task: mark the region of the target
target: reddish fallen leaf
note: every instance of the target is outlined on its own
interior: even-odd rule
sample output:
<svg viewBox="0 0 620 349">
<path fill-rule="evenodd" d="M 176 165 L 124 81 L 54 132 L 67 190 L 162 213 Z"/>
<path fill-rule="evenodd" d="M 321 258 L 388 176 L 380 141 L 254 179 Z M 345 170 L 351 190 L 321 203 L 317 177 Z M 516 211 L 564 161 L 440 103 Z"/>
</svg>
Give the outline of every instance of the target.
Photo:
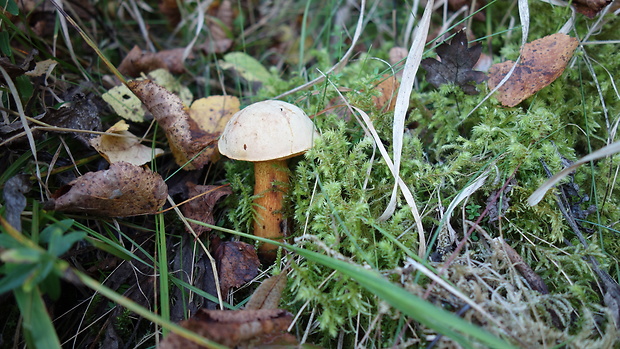
<svg viewBox="0 0 620 349">
<path fill-rule="evenodd" d="M 486 21 L 486 16 L 484 11 L 477 11 L 482 7 L 486 5 L 486 0 L 448 0 L 448 5 L 450 10 L 455 11 L 460 9 L 465 6 L 469 7 L 467 13 L 477 12 L 473 15 L 473 19 L 480 21 Z M 475 6 L 475 10 L 473 12 L 471 9 L 472 4 Z"/>
<path fill-rule="evenodd" d="M 259 287 L 254 292 L 246 305 L 246 309 L 278 309 L 282 293 L 286 286 L 287 280 L 286 272 L 282 272 L 279 274 L 271 277 L 263 281 Z"/>
<path fill-rule="evenodd" d="M 384 112 L 389 112 L 393 111 L 395 106 L 397 94 L 400 84 L 397 79 L 393 76 L 386 75 L 382 77 L 382 81 L 374 88 L 379 92 L 379 96 L 372 96 L 373 103 L 378 109 Z"/>
<path fill-rule="evenodd" d="M 165 202 L 167 195 L 167 187 L 160 175 L 147 169 L 124 162 L 112 163 L 108 170 L 87 173 L 79 177 L 60 189 L 53 195 L 53 199 L 45 203 L 45 209 L 70 212 L 83 212 L 101 216 L 118 217 L 134 216 L 155 213 Z"/>
<path fill-rule="evenodd" d="M 443 43 L 437 47 L 436 51 L 441 60 L 431 58 L 427 58 L 421 61 L 421 65 L 427 72 L 426 77 L 427 81 L 437 88 L 444 84 L 453 83 L 460 87 L 467 94 L 474 95 L 479 93 L 473 83 L 481 83 L 487 79 L 486 74 L 482 72 L 473 70 L 474 65 L 476 64 L 481 54 L 482 46 L 479 44 L 469 47 L 466 34 L 463 29 L 456 34 L 450 43 Z"/>
<path fill-rule="evenodd" d="M 214 238 L 212 242 L 212 249 L 215 251 L 214 256 L 220 280 L 220 286 L 223 294 L 227 294 L 230 288 L 243 286 L 257 276 L 259 272 L 260 262 L 255 247 L 246 243 L 238 241 L 220 241 L 219 238 Z"/>
<path fill-rule="evenodd" d="M 258 347 L 263 344 L 271 343 L 275 335 L 285 333 L 292 320 L 292 315 L 286 311 L 281 309 L 253 310 L 207 310 L 202 308 L 192 318 L 181 322 L 181 326 L 210 340 L 229 347 Z M 172 332 L 159 344 L 159 349 L 193 349 L 202 347 Z"/>
<path fill-rule="evenodd" d="M 213 2 L 207 12 L 208 16 L 206 19 L 206 23 L 209 29 L 209 35 L 204 44 L 200 45 L 200 48 L 206 53 L 223 53 L 229 50 L 233 43 L 232 35 L 231 34 L 233 22 L 235 18 L 235 14 L 230 0 L 224 0 L 220 2 Z"/>
<path fill-rule="evenodd" d="M 571 2 L 576 11 L 584 15 L 589 18 L 593 18 L 608 5 L 613 1 L 611 0 L 575 0 Z"/>
<path fill-rule="evenodd" d="M 188 196 L 191 198 L 201 195 L 201 196 L 188 202 L 182 206 L 182 211 L 185 217 L 203 222 L 209 224 L 214 224 L 213 211 L 216 203 L 224 196 L 230 195 L 232 191 L 229 186 L 199 185 L 189 182 L 187 183 L 188 191 Z M 198 236 L 204 232 L 210 231 L 212 229 L 202 225 L 198 225 L 190 222 L 190 225 L 193 230 Z"/>
<path fill-rule="evenodd" d="M 159 3 L 159 11 L 168 19 L 169 27 L 176 27 L 179 22 L 181 18 L 181 14 L 179 9 L 177 0 L 161 0 Z"/>
<path fill-rule="evenodd" d="M 210 133 L 203 131 L 199 125 L 191 118 L 188 109 L 178 96 L 150 80 L 134 80 L 128 82 L 127 86 L 142 102 L 151 113 L 165 132 L 177 164 L 181 165 L 186 170 L 200 169 L 211 160 L 213 154 L 217 154 L 217 139 L 220 133 Z"/>
<path fill-rule="evenodd" d="M 395 77 L 401 78 L 402 76 L 404 63 L 408 54 L 408 50 L 403 47 L 395 46 L 390 49 L 389 54 L 389 62 L 395 71 Z"/>
<path fill-rule="evenodd" d="M 496 97 L 504 106 L 513 107 L 556 80 L 563 72 L 578 44 L 578 40 L 565 34 L 557 33 L 534 41 L 525 45 L 521 50 L 521 60 L 508 80 L 497 91 Z M 510 70 L 514 64 L 511 60 L 491 66 L 490 71 L 489 88 L 494 89 Z"/>
<path fill-rule="evenodd" d="M 154 70 L 162 68 L 166 69 L 172 73 L 177 74 L 185 73 L 185 68 L 182 59 L 184 49 L 182 48 L 161 51 L 156 53 L 142 50 L 136 45 L 125 57 L 117 69 L 123 74 L 132 77 L 138 77 L 142 73 L 146 74 Z"/>
</svg>

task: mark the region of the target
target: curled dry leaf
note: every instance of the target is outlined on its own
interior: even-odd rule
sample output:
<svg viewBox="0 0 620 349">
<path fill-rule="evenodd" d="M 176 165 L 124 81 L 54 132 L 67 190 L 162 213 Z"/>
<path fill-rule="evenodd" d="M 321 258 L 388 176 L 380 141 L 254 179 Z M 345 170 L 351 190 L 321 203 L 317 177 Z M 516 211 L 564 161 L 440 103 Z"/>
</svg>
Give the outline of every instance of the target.
<svg viewBox="0 0 620 349">
<path fill-rule="evenodd" d="M 148 73 L 154 70 L 161 69 L 166 69 L 172 73 L 177 74 L 185 73 L 185 68 L 182 59 L 184 49 L 180 48 L 161 51 L 156 53 L 142 50 L 136 45 L 125 57 L 117 69 L 123 74 L 132 77 L 138 77 L 142 73 Z"/>
<path fill-rule="evenodd" d="M 525 45 L 521 50 L 521 59 L 510 78 L 498 89 L 496 97 L 504 106 L 513 107 L 556 80 L 563 72 L 578 45 L 578 40 L 565 34 L 557 33 L 534 41 Z M 490 78 L 488 83 L 490 88 L 494 89 L 512 68 L 514 61 L 508 61 L 491 66 L 489 70 Z"/>
<path fill-rule="evenodd" d="M 214 238 L 212 247 L 215 252 L 214 257 L 216 261 L 216 265 L 220 278 L 220 285 L 223 294 L 227 294 L 230 288 L 243 286 L 257 276 L 259 272 L 260 262 L 256 250 L 253 245 L 238 241 L 220 241 L 219 238 Z"/>
<path fill-rule="evenodd" d="M 8 57 L 0 57 L 0 65 L 7 73 L 12 80 L 18 77 L 35 68 L 35 64 L 34 57 L 39 54 L 37 50 L 32 50 L 28 56 L 24 60 L 21 65 L 17 65 L 12 63 Z M 4 85 L 6 84 L 4 77 L 1 73 L 0 75 L 0 83 Z"/>
<path fill-rule="evenodd" d="M 122 119 L 105 132 L 119 135 L 120 136 L 110 135 L 100 135 L 90 140 L 90 144 L 110 163 L 120 162 L 123 161 L 134 165 L 139 166 L 151 161 L 154 156 L 158 156 L 164 153 L 162 149 L 157 148 L 153 149 L 144 145 L 140 144 L 139 139 L 128 131 L 129 125 Z"/>
<path fill-rule="evenodd" d="M 202 308 L 192 318 L 181 322 L 181 326 L 208 339 L 229 347 L 255 347 L 265 344 L 267 340 L 271 340 L 275 334 L 281 334 L 285 332 L 292 321 L 292 315 L 285 310 L 277 309 L 255 310 L 207 310 Z M 193 349 L 202 347 L 172 332 L 159 344 L 159 349 Z"/>
<path fill-rule="evenodd" d="M 103 100 L 107 102 L 120 117 L 136 122 L 144 122 L 146 115 L 142 102 L 138 97 L 134 95 L 126 85 L 122 84 L 111 89 L 102 95 Z M 169 91 L 178 95 L 185 105 L 189 105 L 194 98 L 189 88 L 183 85 L 166 69 L 158 69 L 150 72 L 147 76 L 158 84 L 164 87 Z"/>
<path fill-rule="evenodd" d="M 191 198 L 197 197 L 182 206 L 182 211 L 185 217 L 210 224 L 214 224 L 213 210 L 217 202 L 224 196 L 230 195 L 232 191 L 229 186 L 201 185 L 197 185 L 188 181 L 187 185 L 188 191 L 188 196 Z M 193 230 L 198 236 L 204 232 L 212 230 L 211 229 L 202 225 L 198 225 L 190 222 L 190 225 Z"/>
<path fill-rule="evenodd" d="M 208 16 L 206 19 L 206 23 L 209 30 L 209 38 L 199 47 L 206 53 L 223 53 L 229 50 L 233 43 L 232 34 L 231 34 L 233 22 L 236 17 L 230 0 L 223 0 L 225 1 L 213 2 L 207 11 Z"/>
<path fill-rule="evenodd" d="M 171 149 L 177 164 L 181 166 L 186 170 L 201 169 L 207 162 L 216 160 L 219 155 L 217 148 L 217 140 L 220 134 L 221 130 L 200 125 L 191 117 L 190 112 L 183 102 L 176 94 L 172 93 L 165 88 L 150 80 L 134 81 L 128 82 L 128 87 L 142 102 L 158 122 L 166 134 Z M 237 111 L 227 109 L 232 103 L 229 98 L 220 99 L 220 104 L 216 103 L 206 109 L 214 112 L 216 116 L 211 119 L 219 125 L 221 117 L 226 117 Z"/>
<path fill-rule="evenodd" d="M 277 309 L 281 300 L 282 293 L 286 286 L 287 280 L 286 272 L 282 272 L 279 274 L 271 277 L 263 281 L 259 287 L 255 290 L 247 304 L 245 309 Z"/>
<path fill-rule="evenodd" d="M 608 5 L 613 1 L 611 0 L 574 0 L 571 4 L 575 7 L 576 11 L 584 15 L 589 18 L 593 18 Z"/>
<path fill-rule="evenodd" d="M 372 96 L 373 103 L 378 109 L 384 112 L 390 112 L 394 110 L 398 91 L 400 84 L 397 79 L 393 76 L 384 75 L 381 81 L 375 88 L 380 95 Z"/>
<path fill-rule="evenodd" d="M 70 212 L 83 212 L 101 216 L 118 217 L 134 216 L 155 213 L 165 202 L 167 195 L 167 187 L 160 175 L 147 169 L 124 162 L 112 163 L 108 170 L 86 173 L 60 189 L 53 195 L 53 199 L 45 203 L 45 208 L 54 210 Z"/>
</svg>

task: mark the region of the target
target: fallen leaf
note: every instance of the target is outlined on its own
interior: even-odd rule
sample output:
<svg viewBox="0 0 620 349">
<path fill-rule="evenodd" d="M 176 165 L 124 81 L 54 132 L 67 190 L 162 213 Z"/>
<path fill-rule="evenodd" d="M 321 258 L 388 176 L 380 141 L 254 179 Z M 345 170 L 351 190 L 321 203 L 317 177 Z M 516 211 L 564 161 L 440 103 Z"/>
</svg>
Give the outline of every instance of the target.
<svg viewBox="0 0 620 349">
<path fill-rule="evenodd" d="M 172 93 L 162 86 L 150 80 L 136 80 L 128 82 L 128 86 L 144 105 L 153 115 L 166 134 L 173 154 L 178 165 L 186 170 L 201 169 L 206 163 L 215 161 L 220 158 L 217 149 L 217 141 L 227 122 L 239 109 L 240 102 L 237 97 L 214 96 L 197 100 L 189 110 L 186 105 L 176 94 Z"/>
<path fill-rule="evenodd" d="M 233 44 L 232 33 L 232 28 L 233 22 L 236 17 L 230 0 L 226 0 L 222 1 L 214 1 L 207 11 L 206 24 L 209 29 L 209 35 L 206 41 L 200 47 L 206 54 L 217 53 L 222 53 L 228 51 Z"/>
<path fill-rule="evenodd" d="M 165 152 L 161 149 L 157 148 L 153 149 L 144 145 L 140 144 L 140 140 L 134 135 L 128 132 L 129 125 L 122 119 L 105 132 L 119 135 L 120 136 L 108 135 L 100 135 L 90 140 L 90 144 L 110 163 L 120 162 L 123 161 L 138 166 L 145 164 L 151 161 L 153 157 L 159 156 Z"/>
<path fill-rule="evenodd" d="M 0 57 L 0 65 L 7 73 L 12 80 L 26 73 L 26 72 L 35 68 L 34 56 L 38 55 L 38 50 L 32 50 L 28 56 L 24 60 L 21 65 L 17 65 L 12 63 L 8 57 Z M 6 83 L 3 75 L 0 73 L 0 84 L 6 85 Z"/>
<path fill-rule="evenodd" d="M 236 112 L 240 110 L 240 102 L 238 98 L 234 96 L 210 96 L 208 97 L 199 99 L 193 102 L 189 112 L 191 117 L 198 125 L 202 130 L 208 133 L 217 133 L 219 138 L 219 134 L 223 131 L 225 126 L 228 121 Z"/>
<path fill-rule="evenodd" d="M 135 122 L 144 122 L 146 113 L 142 105 L 142 101 L 125 85 L 121 84 L 111 89 L 102 95 L 103 100 L 111 106 L 118 115 L 125 119 Z M 152 80 L 178 96 L 185 105 L 189 105 L 193 99 L 193 95 L 189 89 L 178 81 L 167 69 L 158 69 L 151 72 L 147 75 L 148 79 Z"/>
<path fill-rule="evenodd" d="M 118 70 L 123 74 L 132 77 L 138 77 L 142 72 L 146 73 L 158 69 L 167 68 L 163 61 L 156 53 L 142 50 L 136 45 L 126 55 L 118 66 Z"/>
<path fill-rule="evenodd" d="M 3 197 L 4 201 L 3 206 L 5 208 L 4 217 L 9 224 L 18 231 L 21 232 L 21 214 L 26 207 L 27 201 L 24 194 L 29 191 L 31 186 L 28 175 L 23 174 L 14 176 L 7 180 L 4 186 L 3 193 Z"/>
<path fill-rule="evenodd" d="M 579 43 L 577 39 L 561 33 L 557 33 L 525 44 L 521 51 L 521 59 L 510 78 L 498 89 L 496 97 L 504 106 L 513 107 L 556 80 L 563 72 Z M 490 89 L 494 89 L 512 68 L 515 62 L 508 61 L 494 65 L 489 69 L 490 77 L 488 84 Z"/>
<path fill-rule="evenodd" d="M 264 343 L 266 338 L 271 339 L 274 334 L 285 333 L 292 320 L 292 315 L 286 311 L 281 309 L 251 310 L 207 310 L 202 308 L 191 318 L 180 323 L 181 326 L 207 339 L 229 347 L 257 347 Z M 202 347 L 172 332 L 159 344 L 159 349 L 196 349 Z"/>
<path fill-rule="evenodd" d="M 77 130 L 94 131 L 101 131 L 101 120 L 99 108 L 99 104 L 96 100 L 96 95 L 91 93 L 87 94 L 78 92 L 67 98 L 67 101 L 59 109 L 48 109 L 41 121 L 58 127 Z M 74 132 L 70 132 L 74 137 L 83 143 L 88 146 L 88 140 L 94 136 L 90 133 Z M 60 131 L 57 133 L 66 133 L 68 132 Z"/>
<path fill-rule="evenodd" d="M 576 11 L 584 15 L 589 18 L 593 18 L 608 5 L 613 1 L 611 0 L 574 0 L 571 4 L 575 7 Z"/>
<path fill-rule="evenodd" d="M 227 294 L 230 288 L 243 286 L 257 276 L 259 272 L 260 262 L 255 247 L 246 243 L 238 241 L 220 241 L 219 238 L 213 238 L 212 243 L 212 248 L 215 252 L 214 257 L 216 261 L 216 265 L 220 278 L 220 286 L 223 294 Z"/>
<path fill-rule="evenodd" d="M 402 76 L 404 64 L 408 54 L 408 50 L 404 47 L 394 46 L 389 51 L 389 62 L 392 67 L 395 71 L 395 77 L 401 78 Z"/>
<path fill-rule="evenodd" d="M 170 27 L 176 27 L 179 22 L 181 18 L 181 14 L 179 9 L 177 0 L 161 0 L 159 3 L 159 9 L 160 13 L 164 15 L 168 19 L 168 23 Z"/>
<path fill-rule="evenodd" d="M 450 10 L 456 11 L 460 9 L 466 5 L 468 13 L 477 12 L 473 16 L 474 20 L 482 21 L 486 21 L 485 11 L 479 11 L 481 7 L 486 5 L 486 0 L 448 0 L 448 5 Z M 476 7 L 472 12 L 471 7 L 472 5 Z"/>
<path fill-rule="evenodd" d="M 477 62 L 481 54 L 482 46 L 478 44 L 468 48 L 468 43 L 465 31 L 459 31 L 454 37 L 449 44 L 444 42 L 436 48 L 436 52 L 442 61 L 432 58 L 427 58 L 421 61 L 421 65 L 427 71 L 426 80 L 438 89 L 443 84 L 453 83 L 460 87 L 467 94 L 474 95 L 479 93 L 472 83 L 480 83 L 484 81 L 488 78 L 485 73 L 478 71 L 472 69 Z"/>
<path fill-rule="evenodd" d="M 215 204 L 224 196 L 230 195 L 232 191 L 229 186 L 201 185 L 197 185 L 188 181 L 187 185 L 188 191 L 188 196 L 191 198 L 201 195 L 201 196 L 190 201 L 182 206 L 182 211 L 185 217 L 210 224 L 214 224 L 213 211 Z M 195 224 L 190 222 L 190 225 L 194 231 L 198 236 L 205 232 L 209 231 L 212 229 L 201 225 Z"/>
<path fill-rule="evenodd" d="M 180 48 L 156 52 L 143 51 L 136 45 L 125 57 L 119 65 L 118 70 L 123 74 L 132 77 L 138 77 L 142 73 L 147 73 L 159 69 L 165 69 L 174 74 L 180 74 L 185 72 L 185 68 L 182 59 L 184 48 Z"/>
<path fill-rule="evenodd" d="M 374 89 L 379 92 L 378 96 L 376 95 L 372 96 L 373 104 L 381 111 L 386 112 L 390 112 L 394 110 L 397 95 L 400 84 L 394 76 L 384 75 L 381 82 Z"/>
<path fill-rule="evenodd" d="M 282 272 L 279 274 L 271 277 L 263 281 L 260 286 L 256 289 L 247 303 L 245 309 L 278 309 L 282 293 L 286 286 L 287 280 L 286 272 Z"/>
<path fill-rule="evenodd" d="M 231 70 L 251 84 L 259 86 L 273 79 L 279 79 L 272 74 L 257 60 L 253 57 L 243 52 L 232 52 L 224 55 L 223 60 L 219 60 L 219 65 L 222 69 Z"/>
<path fill-rule="evenodd" d="M 69 212 L 83 212 L 101 216 L 124 217 L 156 213 L 165 202 L 167 195 L 167 187 L 160 175 L 147 169 L 124 162 L 112 163 L 108 170 L 87 173 L 79 177 L 57 191 L 51 200 L 45 203 L 45 209 Z"/>
<path fill-rule="evenodd" d="M 25 75 L 32 77 L 38 77 L 44 75 L 48 77 L 51 72 L 55 67 L 58 63 L 56 60 L 51 59 L 47 59 L 47 60 L 37 62 L 35 66 L 32 70 L 25 72 Z"/>
</svg>

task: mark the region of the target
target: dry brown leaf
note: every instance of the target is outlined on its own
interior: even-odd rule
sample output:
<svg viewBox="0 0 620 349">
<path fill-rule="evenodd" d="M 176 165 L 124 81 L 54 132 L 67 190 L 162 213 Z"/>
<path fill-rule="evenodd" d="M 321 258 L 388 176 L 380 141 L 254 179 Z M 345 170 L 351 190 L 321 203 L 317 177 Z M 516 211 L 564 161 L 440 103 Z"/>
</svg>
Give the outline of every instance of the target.
<svg viewBox="0 0 620 349">
<path fill-rule="evenodd" d="M 211 133 L 203 131 L 199 125 L 191 118 L 188 110 L 179 97 L 166 89 L 150 80 L 134 80 L 127 83 L 130 90 L 141 100 L 144 105 L 153 115 L 166 134 L 171 149 L 177 164 L 181 166 L 188 164 L 182 168 L 186 170 L 200 169 L 211 160 L 213 156 L 217 156 L 217 139 L 220 133 Z"/>
<path fill-rule="evenodd" d="M 589 18 L 593 18 L 608 5 L 613 1 L 611 0 L 574 0 L 571 4 L 575 7 L 576 11 L 584 15 Z"/>
<path fill-rule="evenodd" d="M 384 112 L 392 112 L 394 109 L 397 95 L 400 84 L 394 76 L 385 75 L 382 77 L 382 81 L 374 88 L 379 92 L 379 96 L 372 96 L 373 103 L 378 109 Z"/>
<path fill-rule="evenodd" d="M 167 187 L 160 175 L 147 169 L 124 162 L 112 163 L 108 170 L 87 173 L 79 177 L 60 189 L 54 194 L 53 199 L 45 203 L 46 209 L 70 212 L 83 212 L 101 216 L 122 217 L 150 214 L 155 213 L 165 202 L 167 195 Z"/>
<path fill-rule="evenodd" d="M 138 77 L 142 73 L 146 74 L 157 69 L 163 68 L 175 74 L 180 74 L 185 72 L 185 68 L 182 59 L 184 49 L 182 48 L 161 51 L 156 53 L 142 50 L 136 45 L 125 57 L 117 69 L 123 74 L 132 77 Z"/>
<path fill-rule="evenodd" d="M 181 322 L 181 326 L 208 339 L 229 347 L 255 347 L 265 344 L 267 340 L 272 341 L 273 335 L 285 333 L 292 320 L 292 315 L 286 311 L 281 309 L 253 310 L 207 310 L 202 308 L 192 318 Z M 159 344 L 159 349 L 193 349 L 202 347 L 172 332 Z"/>
<path fill-rule="evenodd" d="M 477 12 L 473 15 L 473 19 L 480 21 L 485 21 L 486 19 L 485 12 L 483 11 L 476 12 L 482 7 L 486 5 L 486 0 L 448 0 L 448 5 L 450 10 L 455 11 L 460 9 L 465 6 L 469 7 L 468 8 L 468 13 Z M 472 4 L 475 6 L 475 10 L 473 12 L 471 9 Z"/>
<path fill-rule="evenodd" d="M 117 134 L 120 136 L 108 135 L 100 135 L 90 140 L 90 144 L 110 163 L 120 162 L 122 161 L 130 163 L 137 166 L 140 166 L 152 160 L 153 156 L 159 156 L 165 152 L 161 149 L 157 148 L 153 149 L 141 144 L 138 138 L 134 135 L 127 131 L 130 126 L 122 119 L 105 132 Z"/>
<path fill-rule="evenodd" d="M 389 62 L 392 67 L 395 71 L 395 76 L 401 79 L 402 75 L 402 70 L 403 66 L 408 54 L 408 50 L 403 47 L 395 46 L 390 49 L 389 54 Z"/>
<path fill-rule="evenodd" d="M 238 241 L 221 241 L 216 236 L 212 242 L 212 248 L 215 252 L 214 257 L 216 261 L 216 265 L 220 278 L 220 286 L 223 294 L 227 294 L 230 288 L 243 286 L 257 276 L 259 272 L 260 262 L 256 250 L 253 245 Z"/>
<path fill-rule="evenodd" d="M 528 282 L 531 288 L 543 294 L 549 294 L 548 288 L 542 277 L 537 274 L 522 258 L 515 249 L 505 242 L 503 242 L 503 248 L 511 262 L 514 266 L 519 272 Z"/>
<path fill-rule="evenodd" d="M 260 309 L 278 309 L 282 293 L 286 286 L 287 280 L 286 272 L 281 272 L 280 274 L 271 277 L 263 281 L 259 287 L 254 292 L 246 305 L 245 309 L 251 309 L 255 310 Z"/>
<path fill-rule="evenodd" d="M 214 224 L 213 211 L 215 204 L 224 196 L 230 195 L 232 191 L 229 186 L 201 185 L 197 185 L 188 181 L 187 185 L 188 191 L 188 196 L 191 198 L 201 195 L 201 196 L 188 202 L 188 203 L 182 206 L 182 211 L 185 217 L 203 222 L 209 224 Z M 190 222 L 190 225 L 193 230 L 198 236 L 204 232 L 210 231 L 212 229 L 201 225 L 195 224 Z"/>
<path fill-rule="evenodd" d="M 579 43 L 577 39 L 561 33 L 557 33 L 534 41 L 525 45 L 521 50 L 521 60 L 508 80 L 497 91 L 497 98 L 504 106 L 513 107 L 551 83 L 561 75 Z M 488 83 L 490 88 L 494 89 L 510 70 L 514 64 L 511 60 L 491 66 L 489 70 L 490 78 Z"/>
<path fill-rule="evenodd" d="M 181 18 L 181 14 L 179 9 L 177 0 L 160 0 L 159 5 L 159 10 L 168 20 L 170 27 L 176 27 L 179 22 Z"/>
<path fill-rule="evenodd" d="M 229 50 L 233 43 L 233 39 L 230 35 L 232 28 L 233 22 L 236 17 L 230 0 L 224 0 L 220 2 L 214 1 L 207 11 L 208 17 L 206 18 L 206 22 L 209 29 L 209 36 L 200 47 L 205 53 L 223 53 Z"/>
</svg>

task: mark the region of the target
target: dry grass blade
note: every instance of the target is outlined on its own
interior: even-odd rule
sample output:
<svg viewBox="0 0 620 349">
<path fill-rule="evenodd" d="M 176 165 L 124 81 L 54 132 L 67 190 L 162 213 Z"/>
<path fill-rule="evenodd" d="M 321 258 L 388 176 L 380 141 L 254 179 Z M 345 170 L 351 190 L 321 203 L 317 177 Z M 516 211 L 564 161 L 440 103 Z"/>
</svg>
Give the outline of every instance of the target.
<svg viewBox="0 0 620 349">
<path fill-rule="evenodd" d="M 23 127 L 27 137 L 28 141 L 33 157 L 35 161 L 36 171 L 36 175 L 39 180 L 41 177 L 38 159 L 37 158 L 37 151 L 36 146 L 32 132 L 28 124 L 28 121 L 26 116 L 24 110 L 19 93 L 16 87 L 11 78 L 4 68 L 0 65 L 0 72 L 4 78 L 12 95 Z"/>
<path fill-rule="evenodd" d="M 387 220 L 394 213 L 396 206 L 396 201 L 399 185 L 398 180 L 399 176 L 404 133 L 403 132 L 407 111 L 409 107 L 411 94 L 415 77 L 419 67 L 424 50 L 424 48 L 429 29 L 432 10 L 435 2 L 431 0 L 427 2 L 422 18 L 416 30 L 413 42 L 405 63 L 401 84 L 398 93 L 394 112 L 393 131 L 394 163 L 392 171 L 395 179 L 395 183 L 389 204 L 378 220 Z"/>
<path fill-rule="evenodd" d="M 527 200 L 529 205 L 533 206 L 540 202 L 548 190 L 565 177 L 577 168 L 585 163 L 603 158 L 620 152 L 620 142 L 615 142 L 596 151 L 582 158 L 563 170 L 554 175 L 536 190 Z"/>
</svg>

